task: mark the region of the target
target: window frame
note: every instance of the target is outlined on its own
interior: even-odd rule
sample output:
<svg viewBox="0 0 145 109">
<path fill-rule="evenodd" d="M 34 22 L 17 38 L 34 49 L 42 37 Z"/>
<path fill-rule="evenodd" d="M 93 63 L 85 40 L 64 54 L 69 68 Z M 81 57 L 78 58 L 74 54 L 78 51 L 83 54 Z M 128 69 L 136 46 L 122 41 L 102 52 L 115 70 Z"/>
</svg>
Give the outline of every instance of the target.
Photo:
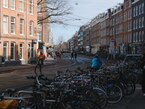
<svg viewBox="0 0 145 109">
<path fill-rule="evenodd" d="M 8 0 L 3 0 L 3 8 L 8 8 Z"/>
<path fill-rule="evenodd" d="M 8 34 L 9 32 L 9 20 L 8 22 L 9 18 L 7 15 L 4 15 L 3 18 L 3 32 L 4 34 Z M 5 20 L 5 18 L 6 18 L 6 19 Z"/>
<path fill-rule="evenodd" d="M 25 29 L 24 23 L 24 19 L 20 19 L 20 35 L 24 35 L 24 27 Z M 21 23 L 21 21 L 22 21 L 22 22 Z"/>
<path fill-rule="evenodd" d="M 11 34 L 15 34 L 16 30 L 16 18 L 12 16 L 11 19 Z M 14 21 L 12 21 L 12 18 L 14 18 Z M 12 27 L 13 27 L 13 28 L 12 29 Z M 13 31 L 13 32 L 12 33 L 12 31 Z"/>
<path fill-rule="evenodd" d="M 11 0 L 11 6 L 10 6 L 12 10 L 15 10 L 16 6 L 16 1 L 15 0 Z"/>
<path fill-rule="evenodd" d="M 20 12 L 24 12 L 24 0 L 19 0 L 19 8 Z"/>
</svg>

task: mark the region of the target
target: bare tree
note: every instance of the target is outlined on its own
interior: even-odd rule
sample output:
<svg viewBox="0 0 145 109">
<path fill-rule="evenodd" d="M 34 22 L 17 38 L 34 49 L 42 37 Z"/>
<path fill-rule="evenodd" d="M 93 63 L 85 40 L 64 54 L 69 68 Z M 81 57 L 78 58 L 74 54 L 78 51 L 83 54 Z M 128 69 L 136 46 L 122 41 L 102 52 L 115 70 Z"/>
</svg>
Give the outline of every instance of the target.
<svg viewBox="0 0 145 109">
<path fill-rule="evenodd" d="M 61 19 L 61 16 L 63 16 L 71 14 L 71 7 L 68 7 L 67 1 L 65 0 L 37 0 L 38 12 L 39 15 L 41 12 L 42 16 L 38 18 L 38 24 L 47 23 L 58 23 L 63 24 L 63 19 Z"/>
</svg>

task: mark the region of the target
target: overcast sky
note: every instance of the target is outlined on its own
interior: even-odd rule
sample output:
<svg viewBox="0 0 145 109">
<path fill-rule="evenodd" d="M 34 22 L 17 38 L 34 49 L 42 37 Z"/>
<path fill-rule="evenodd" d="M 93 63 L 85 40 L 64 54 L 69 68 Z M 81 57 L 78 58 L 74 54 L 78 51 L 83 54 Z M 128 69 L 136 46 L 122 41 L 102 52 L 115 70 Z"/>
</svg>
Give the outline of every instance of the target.
<svg viewBox="0 0 145 109">
<path fill-rule="evenodd" d="M 73 14 L 69 16 L 68 16 L 64 18 L 68 18 L 75 19 L 68 22 L 66 22 L 70 25 L 67 26 L 54 24 L 50 26 L 52 26 L 52 31 L 55 45 L 57 42 L 58 44 L 60 40 L 63 36 L 63 41 L 66 41 L 72 37 L 75 33 L 75 32 L 79 30 L 79 27 L 87 23 L 88 22 L 100 13 L 105 12 L 106 12 L 108 8 L 112 8 L 116 6 L 119 3 L 123 3 L 124 0 L 68 0 L 70 6 L 73 8 L 72 11 Z"/>
</svg>

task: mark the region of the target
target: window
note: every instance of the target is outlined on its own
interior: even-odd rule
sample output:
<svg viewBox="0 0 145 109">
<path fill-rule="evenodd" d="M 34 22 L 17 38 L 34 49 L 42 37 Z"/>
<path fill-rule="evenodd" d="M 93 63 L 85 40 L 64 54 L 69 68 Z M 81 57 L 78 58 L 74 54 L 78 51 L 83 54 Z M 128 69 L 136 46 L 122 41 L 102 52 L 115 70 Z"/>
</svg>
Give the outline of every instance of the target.
<svg viewBox="0 0 145 109">
<path fill-rule="evenodd" d="M 41 32 L 38 32 L 37 35 L 37 40 L 40 41 L 41 41 L 41 34 L 42 36 Z"/>
<path fill-rule="evenodd" d="M 144 1 L 142 4 L 142 15 L 144 12 Z"/>
<path fill-rule="evenodd" d="M 3 16 L 3 30 L 4 34 L 8 34 L 8 16 Z"/>
<path fill-rule="evenodd" d="M 135 31 L 133 34 L 132 40 L 133 38 L 133 42 L 135 42 Z"/>
<path fill-rule="evenodd" d="M 139 28 L 141 28 L 141 24 L 142 26 L 141 22 L 142 24 L 141 20 L 143 19 L 139 18 Z"/>
<path fill-rule="evenodd" d="M 24 19 L 20 19 L 20 34 L 23 35 L 24 33 Z"/>
<path fill-rule="evenodd" d="M 15 33 L 15 17 L 11 17 L 11 33 Z"/>
<path fill-rule="evenodd" d="M 138 6 L 136 6 L 136 16 L 138 16 Z"/>
<path fill-rule="evenodd" d="M 15 0 L 11 0 L 11 9 L 15 10 Z"/>
<path fill-rule="evenodd" d="M 33 35 L 33 21 L 30 21 L 29 28 L 29 34 L 32 35 Z"/>
<path fill-rule="evenodd" d="M 136 42 L 140 41 L 139 40 L 139 34 L 140 33 L 136 32 Z"/>
<path fill-rule="evenodd" d="M 10 59 L 15 59 L 15 43 L 11 43 L 11 52 Z"/>
<path fill-rule="evenodd" d="M 133 9 L 133 17 L 135 17 L 135 11 L 136 13 L 135 8 L 135 6 Z"/>
<path fill-rule="evenodd" d="M 136 29 L 138 29 L 138 24 L 139 26 L 138 20 L 137 18 L 136 21 Z"/>
<path fill-rule="evenodd" d="M 23 59 L 23 44 L 20 44 L 20 52 L 19 59 Z"/>
<path fill-rule="evenodd" d="M 139 33 L 139 43 L 141 40 L 141 30 Z"/>
<path fill-rule="evenodd" d="M 144 41 L 144 31 L 142 31 L 142 41 Z"/>
<path fill-rule="evenodd" d="M 30 58 L 34 57 L 34 44 L 28 44 L 28 58 Z"/>
<path fill-rule="evenodd" d="M 23 0 L 19 0 L 19 4 L 20 12 L 23 12 L 24 10 L 24 1 Z"/>
<path fill-rule="evenodd" d="M 6 61 L 7 59 L 8 61 L 8 42 L 4 42 L 3 45 L 3 55 Z"/>
<path fill-rule="evenodd" d="M 142 27 L 144 27 L 144 17 L 142 17 Z"/>
<path fill-rule="evenodd" d="M 29 11 L 32 15 L 33 11 L 33 0 L 30 0 L 30 9 Z"/>
<path fill-rule="evenodd" d="M 142 7 L 140 3 L 139 8 L 139 16 L 142 12 Z"/>
<path fill-rule="evenodd" d="M 4 8 L 8 8 L 8 0 L 3 0 L 3 6 Z"/>
<path fill-rule="evenodd" d="M 38 10 L 37 8 L 38 14 L 41 12 L 41 5 L 38 5 Z"/>
</svg>

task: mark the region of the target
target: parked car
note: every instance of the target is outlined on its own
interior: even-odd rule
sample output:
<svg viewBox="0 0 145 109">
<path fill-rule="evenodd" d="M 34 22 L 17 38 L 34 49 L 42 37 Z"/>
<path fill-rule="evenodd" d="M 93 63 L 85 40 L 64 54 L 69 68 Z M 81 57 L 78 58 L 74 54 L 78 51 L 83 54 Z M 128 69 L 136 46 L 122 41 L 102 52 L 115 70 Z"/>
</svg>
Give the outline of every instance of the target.
<svg viewBox="0 0 145 109">
<path fill-rule="evenodd" d="M 134 63 L 139 62 L 140 62 L 143 55 L 141 54 L 127 54 L 123 61 L 123 63 L 136 62 Z"/>
</svg>

